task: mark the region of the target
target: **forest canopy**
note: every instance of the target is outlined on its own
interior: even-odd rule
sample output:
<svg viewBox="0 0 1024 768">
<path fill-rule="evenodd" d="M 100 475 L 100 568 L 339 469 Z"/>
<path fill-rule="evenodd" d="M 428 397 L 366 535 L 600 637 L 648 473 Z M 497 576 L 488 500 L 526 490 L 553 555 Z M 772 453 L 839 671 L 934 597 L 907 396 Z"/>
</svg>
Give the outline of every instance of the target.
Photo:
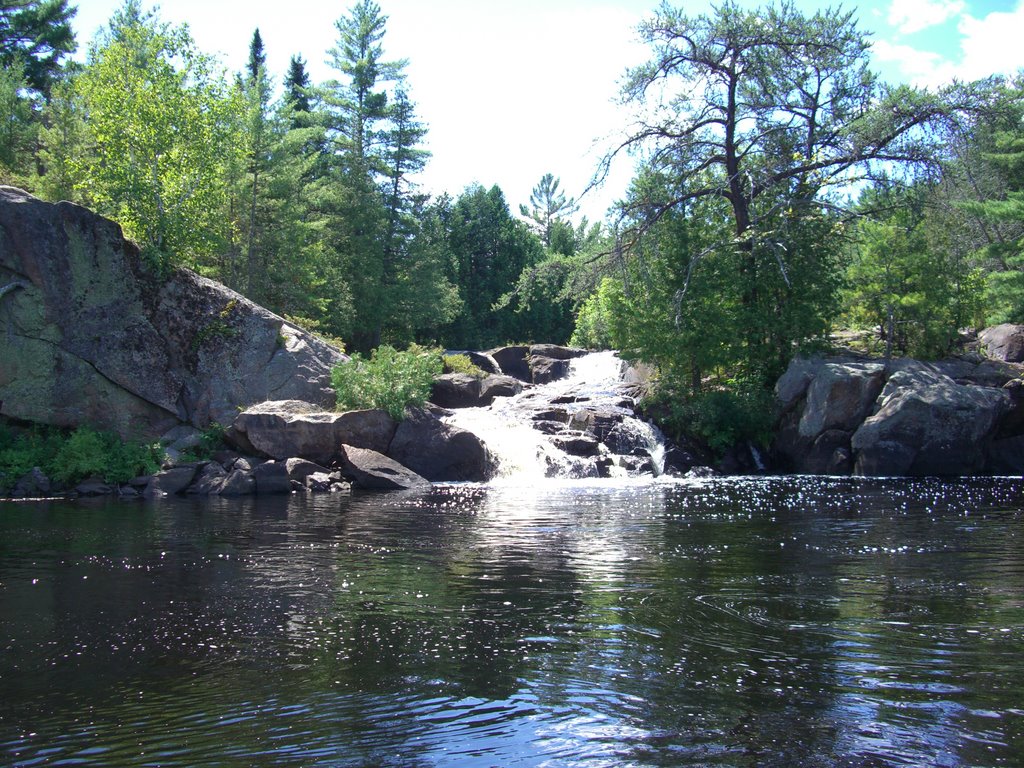
<svg viewBox="0 0 1024 768">
<path fill-rule="evenodd" d="M 931 90 L 884 83 L 871 69 L 871 41 L 852 10 L 803 11 L 783 0 L 751 8 L 729 0 L 698 16 L 665 2 L 636 30 L 649 52 L 647 61 L 625 73 L 620 94 L 623 132 L 594 174 L 599 182 L 617 157 L 628 156 L 636 172 L 602 222 L 587 221 L 553 169 L 539 179 L 528 200 L 508 201 L 499 185 L 471 184 L 457 194 L 427 195 L 417 182 L 431 158 L 402 52 L 388 49 L 388 18 L 373 0 L 360 0 L 338 17 L 330 50 L 293 52 L 286 72 L 269 72 L 263 35 L 252 29 L 245 70 L 229 75 L 215 57 L 199 50 L 187 27 L 171 25 L 136 0 L 126 0 L 76 64 L 69 0 L 0 2 L 0 105 L 0 179 L 46 198 L 77 201 L 119 221 L 156 271 L 184 265 L 233 287 L 263 305 L 358 352 L 419 342 L 457 349 L 536 341 L 616 348 L 657 368 L 660 396 L 694 412 L 711 392 L 757 403 L 794 354 L 830 345 L 839 329 L 856 336 L 865 351 L 935 357 L 952 351 L 962 330 L 1024 318 L 1024 112 L 1020 78 L 993 77 Z M 324 82 L 312 83 L 304 58 L 326 55 L 332 72 Z"/>
</svg>

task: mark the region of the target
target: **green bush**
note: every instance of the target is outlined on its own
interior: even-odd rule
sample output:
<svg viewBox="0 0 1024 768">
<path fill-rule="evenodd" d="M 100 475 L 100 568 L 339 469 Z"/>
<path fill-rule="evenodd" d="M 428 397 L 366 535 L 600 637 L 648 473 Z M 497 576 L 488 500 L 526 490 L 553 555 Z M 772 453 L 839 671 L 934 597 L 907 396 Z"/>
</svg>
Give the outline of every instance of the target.
<svg viewBox="0 0 1024 768">
<path fill-rule="evenodd" d="M 747 441 L 763 446 L 769 441 L 776 415 L 774 400 L 771 392 L 757 388 L 735 386 L 731 388 L 720 388 L 685 397 L 676 390 L 668 391 L 663 389 L 644 405 L 667 434 L 675 438 L 685 435 L 700 440 L 720 456 L 733 446 Z"/>
<path fill-rule="evenodd" d="M 61 484 L 71 486 L 87 477 L 96 476 L 110 483 L 125 482 L 136 476 L 156 472 L 159 468 L 161 453 L 159 446 L 134 442 L 123 442 L 116 435 L 97 431 L 83 425 L 69 433 L 49 428 L 37 428 L 17 434 L 6 428 L 0 430 L 0 491 L 9 491 L 19 478 L 37 466 L 51 479 Z"/>
<path fill-rule="evenodd" d="M 406 406 L 422 406 L 429 396 L 434 378 L 443 371 L 440 350 L 427 349 L 413 345 L 403 353 L 386 344 L 374 350 L 369 360 L 355 353 L 348 362 L 342 362 L 333 369 L 332 382 L 337 394 L 337 409 L 342 411 L 375 408 L 386 410 L 395 420 L 402 420 Z"/>
<path fill-rule="evenodd" d="M 480 378 L 484 378 L 487 374 L 466 355 L 462 354 L 454 354 L 450 355 L 443 355 L 442 360 L 444 373 L 457 373 L 466 374 Z"/>
</svg>

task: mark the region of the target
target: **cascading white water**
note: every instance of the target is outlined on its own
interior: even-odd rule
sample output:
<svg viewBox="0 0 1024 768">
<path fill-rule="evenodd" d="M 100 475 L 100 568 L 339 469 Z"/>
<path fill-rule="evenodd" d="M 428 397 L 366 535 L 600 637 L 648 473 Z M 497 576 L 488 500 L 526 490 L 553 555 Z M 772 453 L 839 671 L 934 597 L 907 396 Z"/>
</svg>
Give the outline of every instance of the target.
<svg viewBox="0 0 1024 768">
<path fill-rule="evenodd" d="M 597 352 L 572 360 L 566 377 L 547 384 L 534 386 L 513 397 L 498 398 L 488 407 L 458 409 L 445 421 L 474 433 L 484 441 L 497 463 L 496 482 L 521 484 L 551 478 L 623 477 L 638 474 L 659 475 L 664 467 L 664 440 L 658 429 L 634 416 L 631 399 L 623 394 L 623 362 L 612 352 Z M 587 449 L 582 456 L 561 449 L 555 443 L 560 440 L 581 442 Z M 629 455 L 616 456 L 605 442 L 629 444 Z"/>
</svg>

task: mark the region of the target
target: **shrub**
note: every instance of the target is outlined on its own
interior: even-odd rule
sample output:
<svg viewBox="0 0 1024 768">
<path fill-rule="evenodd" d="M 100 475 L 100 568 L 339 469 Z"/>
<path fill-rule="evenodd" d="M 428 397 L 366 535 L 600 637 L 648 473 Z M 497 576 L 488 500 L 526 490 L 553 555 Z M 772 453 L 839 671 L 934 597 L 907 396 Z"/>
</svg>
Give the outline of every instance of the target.
<svg viewBox="0 0 1024 768">
<path fill-rule="evenodd" d="M 375 349 L 368 360 L 354 353 L 349 361 L 338 364 L 332 371 L 332 382 L 337 392 L 337 410 L 351 410 L 377 408 L 385 410 L 396 420 L 402 420 L 406 406 L 422 406 L 429 396 L 433 380 L 442 370 L 440 350 L 426 349 L 413 345 L 403 353 L 386 344 Z"/>
<path fill-rule="evenodd" d="M 138 475 L 153 473 L 159 469 L 159 450 L 157 446 L 131 442 L 122 442 L 116 435 L 96 431 L 86 427 L 78 427 L 65 441 L 53 459 L 53 465 L 50 476 L 58 481 L 70 484 L 91 476 L 101 477 L 105 482 L 125 482 Z"/>
<path fill-rule="evenodd" d="M 153 473 L 159 469 L 161 454 L 159 446 L 134 442 L 123 442 L 115 435 L 97 431 L 83 425 L 69 433 L 49 428 L 37 428 L 17 434 L 5 428 L 0 431 L 0 491 L 6 492 L 24 475 L 37 466 L 49 477 L 59 483 L 72 485 L 87 477 L 98 476 L 106 482 L 125 482 L 138 475 Z"/>
<path fill-rule="evenodd" d="M 657 419 L 666 433 L 674 437 L 684 435 L 697 438 L 720 456 L 733 446 L 747 441 L 764 446 L 770 438 L 776 414 L 772 392 L 758 388 L 734 385 L 733 387 L 715 389 L 687 397 L 662 389 L 644 408 L 657 415 Z"/>
<path fill-rule="evenodd" d="M 480 378 L 484 378 L 487 374 L 466 355 L 462 354 L 454 354 L 450 355 L 443 355 L 442 359 L 444 372 L 449 373 L 457 373 L 466 374 Z"/>
</svg>

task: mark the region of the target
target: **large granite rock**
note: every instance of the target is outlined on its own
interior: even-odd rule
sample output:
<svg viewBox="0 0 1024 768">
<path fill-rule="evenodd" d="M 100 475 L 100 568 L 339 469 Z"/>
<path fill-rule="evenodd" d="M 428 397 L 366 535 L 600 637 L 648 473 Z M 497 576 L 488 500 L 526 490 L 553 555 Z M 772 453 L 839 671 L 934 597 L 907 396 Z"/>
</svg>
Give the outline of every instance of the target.
<svg viewBox="0 0 1024 768">
<path fill-rule="evenodd" d="M 496 397 L 506 397 L 521 393 L 524 384 L 512 377 L 501 375 L 488 375 L 482 378 L 468 374 L 450 373 L 437 376 L 432 386 L 430 402 L 443 408 L 457 408 L 489 406 Z"/>
<path fill-rule="evenodd" d="M 1024 362 L 1024 325 L 1012 324 L 1007 323 L 994 326 L 985 329 L 979 333 L 978 338 L 988 356 L 998 360 L 1017 363 Z"/>
<path fill-rule="evenodd" d="M 404 420 L 400 423 L 386 453 L 389 457 L 431 481 L 467 481 L 482 482 L 490 479 L 493 473 L 492 461 L 486 447 L 479 437 L 472 433 L 441 421 L 424 409 L 409 409 Z"/>
<path fill-rule="evenodd" d="M 947 376 L 923 369 L 898 371 L 891 376 L 880 396 L 878 410 L 859 427 L 852 437 L 851 445 L 856 457 L 855 472 L 862 475 L 968 475 L 983 471 L 991 436 L 997 423 L 1009 406 L 1009 395 L 1001 389 L 958 384 Z"/>
<path fill-rule="evenodd" d="M 1019 365 L 991 360 L 957 358 L 931 363 L 899 358 L 888 362 L 849 358 L 795 359 L 775 387 L 781 413 L 772 448 L 777 469 L 816 474 L 906 475 L 964 475 L 1009 471 L 1024 464 L 1014 453 L 1024 429 Z"/>
<path fill-rule="evenodd" d="M 529 347 L 521 345 L 511 345 L 490 350 L 485 353 L 499 365 L 501 373 L 527 383 L 532 382 L 532 376 L 528 360 L 529 354 Z"/>
<path fill-rule="evenodd" d="M 16 188 L 0 187 L 0 415 L 66 427 L 88 424 L 129 437 L 155 438 L 183 421 L 205 429 L 211 422 L 230 423 L 238 408 L 272 399 L 300 399 L 329 407 L 333 404 L 329 370 L 343 358 L 342 353 L 225 287 L 181 268 L 165 275 L 153 273 L 116 224 L 72 203 L 47 204 Z"/>
<path fill-rule="evenodd" d="M 421 487 L 429 487 L 429 481 L 396 461 L 373 450 L 342 445 L 344 473 L 356 487 L 366 490 L 403 490 Z"/>
<path fill-rule="evenodd" d="M 237 415 L 226 436 L 229 441 L 245 453 L 278 460 L 301 458 L 326 466 L 340 460 L 342 443 L 385 453 L 395 433 L 396 423 L 385 411 L 377 409 L 345 412 L 326 411 L 311 403 L 293 400 L 264 402 L 251 407 Z"/>
</svg>

